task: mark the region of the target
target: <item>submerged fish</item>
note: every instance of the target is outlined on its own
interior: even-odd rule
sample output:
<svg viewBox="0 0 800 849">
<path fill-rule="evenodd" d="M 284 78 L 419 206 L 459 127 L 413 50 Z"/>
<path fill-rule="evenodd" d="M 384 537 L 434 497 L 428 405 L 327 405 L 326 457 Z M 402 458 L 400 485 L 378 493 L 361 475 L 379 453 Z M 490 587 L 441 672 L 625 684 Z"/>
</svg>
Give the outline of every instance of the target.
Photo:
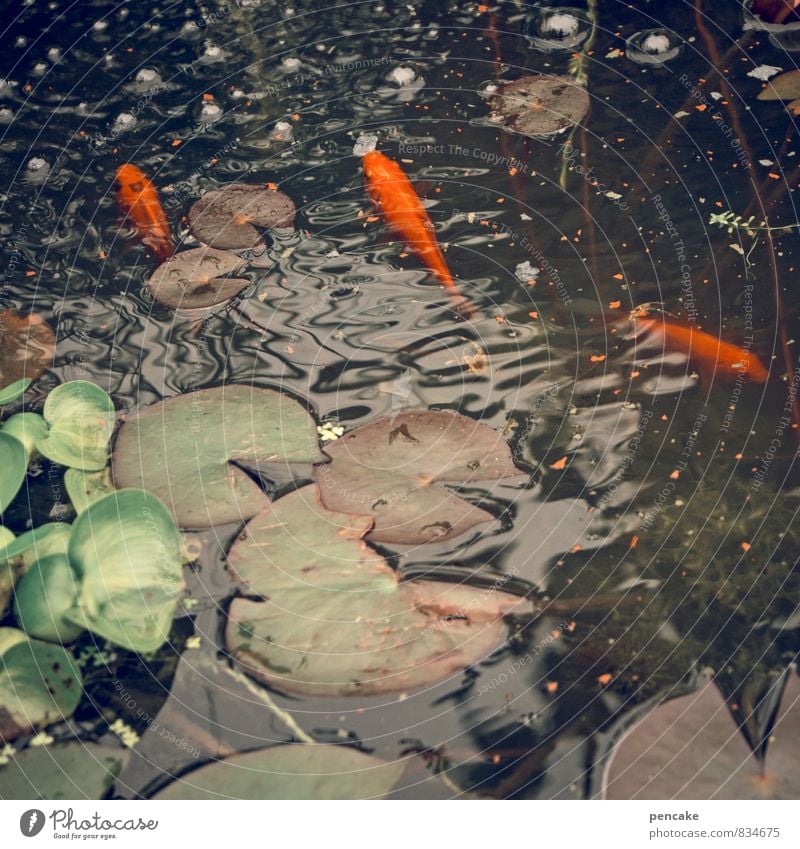
<svg viewBox="0 0 800 849">
<path fill-rule="evenodd" d="M 162 262 L 174 253 L 174 244 L 167 219 L 154 186 L 141 170 L 129 162 L 119 167 L 116 173 L 118 203 L 123 213 L 133 224 L 140 239 L 156 256 Z"/>
<path fill-rule="evenodd" d="M 411 183 L 399 165 L 379 151 L 370 151 L 363 156 L 362 163 L 368 190 L 387 223 L 415 252 L 421 260 L 440 280 L 462 313 L 471 314 L 473 308 L 460 293 L 447 266 L 435 236 L 433 225 Z"/>
<path fill-rule="evenodd" d="M 658 339 L 664 348 L 685 353 L 698 370 L 727 379 L 743 374 L 755 382 L 762 383 L 768 379 L 768 372 L 756 355 L 747 350 L 723 341 L 708 333 L 655 317 L 646 316 L 634 318 L 635 326 Z"/>
</svg>

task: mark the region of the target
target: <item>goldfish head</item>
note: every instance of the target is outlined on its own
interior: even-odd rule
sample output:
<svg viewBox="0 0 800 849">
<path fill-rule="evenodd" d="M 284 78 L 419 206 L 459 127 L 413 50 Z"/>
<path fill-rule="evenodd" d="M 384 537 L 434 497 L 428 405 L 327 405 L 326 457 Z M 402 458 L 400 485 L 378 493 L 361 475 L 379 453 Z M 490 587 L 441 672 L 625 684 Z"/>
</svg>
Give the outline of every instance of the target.
<svg viewBox="0 0 800 849">
<path fill-rule="evenodd" d="M 116 172 L 115 178 L 120 188 L 130 186 L 133 184 L 143 182 L 146 178 L 142 171 L 134 165 L 130 163 L 125 163 L 118 168 Z"/>
<path fill-rule="evenodd" d="M 366 179 L 370 182 L 391 179 L 393 170 L 392 165 L 396 168 L 396 164 L 381 152 L 376 150 L 366 153 L 362 158 L 362 166 Z"/>
</svg>

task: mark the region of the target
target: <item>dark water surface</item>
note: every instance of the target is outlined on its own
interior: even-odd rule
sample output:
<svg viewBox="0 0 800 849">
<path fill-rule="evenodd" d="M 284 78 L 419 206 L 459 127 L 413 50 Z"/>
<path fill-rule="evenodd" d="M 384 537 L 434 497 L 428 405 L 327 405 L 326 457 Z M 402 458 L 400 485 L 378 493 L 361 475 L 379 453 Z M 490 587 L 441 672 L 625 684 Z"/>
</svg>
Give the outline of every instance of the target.
<svg viewBox="0 0 800 849">
<path fill-rule="evenodd" d="M 487 505 L 499 520 L 453 542 L 390 553 L 400 571 L 492 579 L 510 572 L 517 590 L 554 603 L 547 614 L 513 629 L 507 646 L 463 677 L 405 697 L 327 700 L 272 698 L 318 741 L 353 742 L 387 759 L 417 750 L 400 795 L 421 798 L 457 795 L 457 788 L 502 797 L 584 798 L 603 733 L 626 711 L 706 666 L 717 671 L 731 703 L 752 701 L 797 653 L 797 429 L 783 420 L 797 362 L 797 232 L 728 231 L 709 220 L 728 211 L 774 227 L 796 223 L 797 137 L 793 119 L 781 103 L 756 101 L 763 83 L 747 74 L 762 63 L 791 70 L 797 59 L 757 32 L 744 32 L 740 3 L 722 0 L 693 3 L 599 1 L 597 38 L 585 67 L 592 104 L 562 189 L 563 138 L 535 140 L 504 132 L 487 120 L 490 87 L 534 72 L 567 73 L 571 50 L 542 50 L 525 37 L 539 11 L 524 3 L 366 2 L 39 2 L 6 4 L 0 59 L 2 306 L 36 312 L 57 328 L 57 358 L 37 391 L 80 376 L 101 384 L 124 412 L 176 394 L 233 381 L 281 388 L 307 402 L 319 421 L 334 419 L 349 429 L 403 407 L 449 408 L 506 431 L 519 466 L 531 474 L 496 487 Z M 118 790 L 123 797 L 151 791 L 168 774 L 196 765 L 196 753 L 165 741 L 159 730 L 203 742 L 202 758 L 294 739 L 250 691 L 225 692 L 201 669 L 219 645 L 230 582 L 211 533 L 191 586 L 197 605 L 177 623 L 171 651 L 147 662 L 118 653 L 112 673 L 88 676 L 87 698 L 72 724 L 94 740 L 104 732 L 97 716 L 121 716 L 144 736 Z M 117 225 L 113 172 L 124 161 L 136 162 L 157 185 L 174 230 L 191 243 L 183 217 L 202 192 L 233 182 L 276 182 L 299 207 L 295 229 L 277 232 L 249 272 L 252 284 L 237 301 L 198 323 L 152 302 L 143 286 L 156 261 Z M 354 143 L 361 133 L 375 133 L 423 194 L 451 271 L 478 311 L 470 322 L 456 317 L 435 280 L 372 216 Z M 627 323 L 630 310 L 653 301 L 680 321 L 752 350 L 771 371 L 766 384 L 735 380 L 702 369 Z M 645 30 L 666 27 L 683 47 L 665 65 L 639 64 L 629 57 L 626 40 Z M 37 523 L 51 511 L 48 485 L 31 481 L 31 514 Z M 514 269 L 526 261 L 541 270 L 533 286 L 519 280 Z M 121 680 L 140 712 L 125 704 L 113 682 Z M 451 767 L 448 786 L 433 775 L 440 765 Z M 202 635 L 201 648 L 183 650 L 192 633 Z"/>
</svg>

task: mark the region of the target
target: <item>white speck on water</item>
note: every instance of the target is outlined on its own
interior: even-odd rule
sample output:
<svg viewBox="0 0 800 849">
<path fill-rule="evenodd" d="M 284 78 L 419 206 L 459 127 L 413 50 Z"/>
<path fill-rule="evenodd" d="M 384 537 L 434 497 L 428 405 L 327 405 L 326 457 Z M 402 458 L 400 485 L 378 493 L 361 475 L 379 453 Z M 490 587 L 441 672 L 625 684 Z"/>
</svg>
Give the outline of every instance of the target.
<svg viewBox="0 0 800 849">
<path fill-rule="evenodd" d="M 661 54 L 670 50 L 671 46 L 671 42 L 668 36 L 662 33 L 652 33 L 644 39 L 640 47 L 645 51 L 652 54 Z"/>
<path fill-rule="evenodd" d="M 212 102 L 208 102 L 203 104 L 200 115 L 202 120 L 207 121 L 216 121 L 222 116 L 222 108 L 217 104 Z"/>
<path fill-rule="evenodd" d="M 363 133 L 359 135 L 353 149 L 353 154 L 356 156 L 363 156 L 367 153 L 374 151 L 377 148 L 378 138 L 377 134 L 367 134 Z"/>
<path fill-rule="evenodd" d="M 541 28 L 542 33 L 552 34 L 564 36 L 571 36 L 578 32 L 580 25 L 579 19 L 569 13 L 559 12 L 550 16 L 543 20 Z"/>
<path fill-rule="evenodd" d="M 13 110 L 7 107 L 0 107 L 0 122 L 4 123 L 8 123 L 12 120 L 14 115 Z"/>
<path fill-rule="evenodd" d="M 120 113 L 115 119 L 111 128 L 116 132 L 122 132 L 130 129 L 136 124 L 136 120 L 135 116 L 129 113 Z"/>
<path fill-rule="evenodd" d="M 270 134 L 272 139 L 279 141 L 287 141 L 291 139 L 293 135 L 293 128 L 290 122 L 281 120 L 281 121 L 276 122 L 275 126 Z"/>
<path fill-rule="evenodd" d="M 157 78 L 158 74 L 156 70 L 148 68 L 142 68 L 137 73 L 135 78 L 136 82 L 143 83 L 151 82 Z"/>
<path fill-rule="evenodd" d="M 28 162 L 26 166 L 29 172 L 39 173 L 48 169 L 48 164 L 46 160 L 40 157 L 32 157 Z"/>
<path fill-rule="evenodd" d="M 58 47 L 51 47 L 47 52 L 47 58 L 52 62 L 57 62 L 61 57 L 61 49 Z"/>
<path fill-rule="evenodd" d="M 715 100 L 719 100 L 723 97 L 722 93 L 721 93 L 717 91 L 714 91 L 710 93 L 711 97 Z"/>
<path fill-rule="evenodd" d="M 747 76 L 763 81 L 767 81 L 783 69 L 779 67 L 766 65 L 760 65 L 747 73 Z"/>
<path fill-rule="evenodd" d="M 515 267 L 515 275 L 520 282 L 527 283 L 536 280 L 540 272 L 540 268 L 532 266 L 530 262 L 526 260 Z"/>
<path fill-rule="evenodd" d="M 48 69 L 48 65 L 43 62 L 39 62 L 34 66 L 32 71 L 34 75 L 39 76 L 43 76 Z"/>
<path fill-rule="evenodd" d="M 287 57 L 282 61 L 282 65 L 284 69 L 289 71 L 293 71 L 300 67 L 301 63 L 300 59 L 296 57 Z"/>
<path fill-rule="evenodd" d="M 28 42 L 27 38 L 24 36 L 18 36 L 15 42 L 15 46 L 22 48 L 26 46 Z"/>
<path fill-rule="evenodd" d="M 99 20 L 94 23 L 92 28 L 96 31 L 101 32 L 108 28 L 108 22 L 104 20 Z"/>
<path fill-rule="evenodd" d="M 767 159 L 761 159 L 757 161 L 761 165 L 765 167 L 769 167 L 773 165 L 775 163 L 771 160 Z"/>
<path fill-rule="evenodd" d="M 396 83 L 401 86 L 408 85 L 415 80 L 416 75 L 413 69 L 411 68 L 399 66 L 393 69 L 388 76 L 389 80 Z"/>
</svg>

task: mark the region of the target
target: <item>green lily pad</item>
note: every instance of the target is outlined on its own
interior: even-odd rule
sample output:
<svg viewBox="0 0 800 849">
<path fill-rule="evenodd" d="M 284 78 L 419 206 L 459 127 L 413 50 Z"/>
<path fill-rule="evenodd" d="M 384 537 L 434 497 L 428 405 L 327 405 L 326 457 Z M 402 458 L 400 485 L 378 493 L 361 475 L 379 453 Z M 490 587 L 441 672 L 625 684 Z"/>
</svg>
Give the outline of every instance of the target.
<svg viewBox="0 0 800 849">
<path fill-rule="evenodd" d="M 0 549 L 0 562 L 8 562 L 21 557 L 25 569 L 30 568 L 37 560 L 53 554 L 66 553 L 71 524 L 63 522 L 47 523 L 22 534 L 6 544 L 4 548 Z"/>
<path fill-rule="evenodd" d="M 261 237 L 260 229 L 292 226 L 296 212 L 295 205 L 288 196 L 279 190 L 256 184 L 231 184 L 222 189 L 207 192 L 192 206 L 188 214 L 189 225 L 192 233 L 198 240 L 214 248 L 226 250 L 248 249 L 258 245 Z"/>
<path fill-rule="evenodd" d="M 30 637 L 57 643 L 70 643 L 82 634 L 84 629 L 65 618 L 67 613 L 76 603 L 78 592 L 77 582 L 68 558 L 63 554 L 51 554 L 40 559 L 20 578 L 15 587 L 14 611 L 18 623 Z"/>
<path fill-rule="evenodd" d="M 90 505 L 104 496 L 114 491 L 114 487 L 111 477 L 110 467 L 100 471 L 92 472 L 85 472 L 78 469 L 71 468 L 67 470 L 64 476 L 65 487 L 73 507 L 77 513 L 81 513 Z"/>
<path fill-rule="evenodd" d="M 80 514 L 72 527 L 68 549 L 69 561 L 80 582 L 77 604 L 65 615 L 69 621 L 107 639 L 116 645 L 138 652 L 154 652 L 167 640 L 177 603 L 184 586 L 182 571 L 184 556 L 181 536 L 170 513 L 161 501 L 146 491 L 122 489 L 99 499 Z"/>
<path fill-rule="evenodd" d="M 44 320 L 35 315 L 22 316 L 13 309 L 0 310 L 0 387 L 8 387 L 23 379 L 36 380 L 42 372 L 52 361 L 55 345 L 55 337 L 52 330 Z"/>
<path fill-rule="evenodd" d="M 24 445 L 29 461 L 34 452 L 37 440 L 45 438 L 48 433 L 48 427 L 43 417 L 37 413 L 29 412 L 24 412 L 12 416 L 3 423 L 1 432 L 5 433 L 16 438 Z"/>
<path fill-rule="evenodd" d="M 20 735 L 69 717 L 75 710 L 80 700 L 82 690 L 81 677 L 71 655 L 60 646 L 28 639 L 22 631 L 10 628 L 0 628 L 0 742 L 9 742 Z"/>
<path fill-rule="evenodd" d="M 92 743 L 70 742 L 61 744 L 26 749 L 16 754 L 7 765 L 0 767 L 0 798 L 7 800 L 50 800 L 102 799 L 113 784 L 129 758 L 129 752 Z"/>
<path fill-rule="evenodd" d="M 315 479 L 319 486 L 323 503 L 331 510 L 371 515 L 375 523 L 370 539 L 386 543 L 419 544 L 455 538 L 476 525 L 494 520 L 490 513 L 465 501 L 436 483 L 460 483 L 495 480 L 522 474 L 514 465 L 510 449 L 502 435 L 485 425 L 455 413 L 444 411 L 408 411 L 381 419 L 352 431 L 325 447 L 332 463 L 315 468 Z"/>
<path fill-rule="evenodd" d="M 160 800 L 217 799 L 260 800 L 319 799 L 372 799 L 385 797 L 401 777 L 406 765 L 401 761 L 387 762 L 349 747 L 336 745 L 286 744 L 240 754 L 199 768 L 176 780 L 153 797 Z"/>
<path fill-rule="evenodd" d="M 619 736 L 607 759 L 602 781 L 602 797 L 612 799 L 736 799 L 797 799 L 800 793 L 797 765 L 800 754 L 800 678 L 791 670 L 768 743 L 763 764 L 747 742 L 717 686 L 709 677 L 695 692 L 663 702 L 632 724 Z"/>
<path fill-rule="evenodd" d="M 519 597 L 488 589 L 425 581 L 401 581 L 381 556 L 362 540 L 372 524 L 370 518 L 333 512 L 321 505 L 317 486 L 307 486 L 281 498 L 249 522 L 227 556 L 233 573 L 245 584 L 247 594 L 260 599 L 236 598 L 231 604 L 226 632 L 226 648 L 251 677 L 285 692 L 319 696 L 360 695 L 412 690 L 445 679 L 484 659 L 507 638 L 503 615 L 526 604 Z"/>
<path fill-rule="evenodd" d="M 49 427 L 48 435 L 36 440 L 36 448 L 43 456 L 63 465 L 87 471 L 102 470 L 108 462 L 108 444 L 114 427 L 116 414 L 112 400 L 101 388 L 90 382 L 80 380 L 69 382 L 56 387 L 48 396 L 44 406 L 43 416 Z"/>
<path fill-rule="evenodd" d="M 211 248 L 198 248 L 184 251 L 169 258 L 159 266 L 149 280 L 147 285 L 153 296 L 160 303 L 171 308 L 188 310 L 208 308 L 228 301 L 249 285 L 249 280 L 240 278 L 224 277 L 247 264 L 236 254 Z"/>
<path fill-rule="evenodd" d="M 315 421 L 297 401 L 276 391 L 234 384 L 183 395 L 153 405 L 124 421 L 115 442 L 113 458 L 113 480 L 117 487 L 138 487 L 154 493 L 168 505 L 182 528 L 201 528 L 247 520 L 266 506 L 268 498 L 246 472 L 233 463 L 255 465 L 267 477 L 279 471 L 284 474 L 288 464 L 309 464 L 326 459 L 319 451 Z"/>
<path fill-rule="evenodd" d="M 4 616 L 16 581 L 20 570 L 19 564 L 14 564 L 0 558 L 0 620 Z M 11 544 L 15 538 L 13 533 L 4 527 L 0 526 L 0 550 Z"/>
<path fill-rule="evenodd" d="M 0 513 L 4 512 L 14 500 L 25 479 L 27 473 L 28 457 L 23 444 L 14 437 L 0 430 L 0 468 L 2 472 L 0 476 Z"/>
<path fill-rule="evenodd" d="M 31 384 L 32 380 L 26 377 L 16 381 L 0 390 L 0 406 L 9 404 L 21 397 Z"/>
</svg>

